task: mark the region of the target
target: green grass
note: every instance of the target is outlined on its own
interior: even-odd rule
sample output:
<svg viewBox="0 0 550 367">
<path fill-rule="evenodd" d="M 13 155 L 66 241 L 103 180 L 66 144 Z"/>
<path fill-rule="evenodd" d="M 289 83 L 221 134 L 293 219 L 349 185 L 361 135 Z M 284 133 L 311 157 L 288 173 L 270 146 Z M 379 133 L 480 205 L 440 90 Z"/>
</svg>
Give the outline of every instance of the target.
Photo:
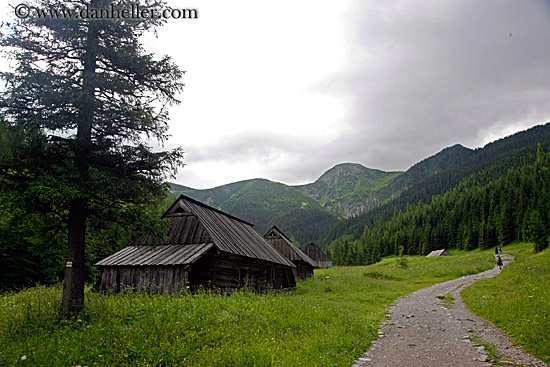
<svg viewBox="0 0 550 367">
<path fill-rule="evenodd" d="M 475 273 L 491 268 L 494 261 L 489 251 L 475 251 L 442 258 L 408 257 L 408 268 L 398 267 L 398 258 L 390 258 L 372 266 L 338 267 L 315 271 L 315 277 L 299 284 L 296 290 L 287 293 L 259 295 L 248 292 L 241 292 L 228 296 L 205 293 L 169 297 L 136 293 L 116 295 L 103 295 L 86 291 L 86 309 L 78 319 L 67 322 L 58 322 L 57 317 L 61 296 L 61 287 L 37 287 L 19 292 L 0 295 L 0 365 L 93 366 L 348 366 L 366 350 L 377 337 L 377 330 L 387 308 L 397 297 L 429 285 L 461 276 Z"/>
<path fill-rule="evenodd" d="M 462 291 L 462 297 L 468 309 L 480 316 L 492 322 L 506 332 L 517 343 L 529 352 L 545 362 L 550 363 L 550 255 L 550 249 L 537 254 L 532 253 L 533 244 L 520 243 L 503 247 L 503 253 L 513 254 L 516 261 L 504 267 L 500 275 L 494 278 L 478 282 Z"/>
</svg>

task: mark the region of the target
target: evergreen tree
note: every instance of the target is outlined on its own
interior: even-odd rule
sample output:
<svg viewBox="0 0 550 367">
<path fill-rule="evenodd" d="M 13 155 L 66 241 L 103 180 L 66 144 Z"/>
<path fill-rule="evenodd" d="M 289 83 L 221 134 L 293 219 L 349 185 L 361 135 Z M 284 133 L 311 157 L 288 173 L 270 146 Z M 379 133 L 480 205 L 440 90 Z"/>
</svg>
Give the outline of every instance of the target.
<svg viewBox="0 0 550 367">
<path fill-rule="evenodd" d="M 480 226 L 479 233 L 479 247 L 482 249 L 487 249 L 491 247 L 489 243 L 489 237 L 487 225 L 485 221 L 483 221 Z"/>
<path fill-rule="evenodd" d="M 540 216 L 538 211 L 532 210 L 530 216 L 529 229 L 530 239 L 534 244 L 535 252 L 539 252 L 545 249 L 548 245 L 548 240 L 545 229 L 544 224 Z"/>
<path fill-rule="evenodd" d="M 498 245 L 498 237 L 497 232 L 495 226 L 493 222 L 490 218 L 488 223 L 486 227 L 486 241 L 485 248 L 492 248 Z"/>
<path fill-rule="evenodd" d="M 48 155 L 26 157 L 34 163 L 24 172 L 19 166 L 3 167 L 3 181 L 20 183 L 25 188 L 39 185 L 57 194 L 49 202 L 50 209 L 63 214 L 63 224 L 67 229 L 67 250 L 62 303 L 60 313 L 64 318 L 79 313 L 84 304 L 84 277 L 87 236 L 91 218 L 100 218 L 98 224 L 138 217 L 144 203 L 163 197 L 166 191 L 164 178 L 181 164 L 182 154 L 180 149 L 154 153 L 144 140 L 147 136 L 163 142 L 166 138 L 168 116 L 166 106 L 178 102 L 175 97 L 182 89 L 181 79 L 182 73 L 168 56 L 158 60 L 145 52 L 139 41 L 141 35 L 162 25 L 164 20 L 156 18 L 121 19 L 44 19 L 30 17 L 16 21 L 1 41 L 1 45 L 10 50 L 17 66 L 14 72 L 1 74 L 6 83 L 1 112 L 8 127 L 43 136 Z M 121 8 L 128 5 L 127 1 L 87 0 L 68 2 L 56 0 L 39 0 L 38 8 L 57 10 L 89 6 L 90 10 L 110 7 Z M 139 6 L 160 10 L 164 5 L 145 0 Z"/>
<path fill-rule="evenodd" d="M 504 202 L 501 207 L 499 226 L 499 230 L 498 239 L 501 244 L 507 244 L 511 242 L 515 239 L 514 222 L 514 215 L 510 204 Z"/>
</svg>

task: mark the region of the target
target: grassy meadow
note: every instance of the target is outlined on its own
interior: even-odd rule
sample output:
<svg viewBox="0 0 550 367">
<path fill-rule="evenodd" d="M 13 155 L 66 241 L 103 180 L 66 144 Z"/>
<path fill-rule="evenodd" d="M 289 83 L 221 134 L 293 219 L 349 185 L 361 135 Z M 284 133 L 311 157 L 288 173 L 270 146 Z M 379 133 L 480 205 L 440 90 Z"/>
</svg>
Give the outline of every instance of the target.
<svg viewBox="0 0 550 367">
<path fill-rule="evenodd" d="M 503 252 L 513 254 L 516 261 L 503 268 L 501 274 L 497 277 L 478 282 L 464 290 L 461 295 L 468 309 L 483 318 L 489 320 L 502 329 L 518 344 L 522 346 L 528 352 L 550 364 L 550 249 L 534 254 L 532 244 L 519 243 L 504 247 Z"/>
<path fill-rule="evenodd" d="M 78 319 L 62 322 L 56 318 L 61 298 L 61 287 L 39 287 L 0 295 L 0 365 L 97 366 L 348 366 L 367 349 L 373 340 L 386 309 L 397 297 L 432 284 L 489 269 L 495 265 L 490 251 L 454 252 L 455 256 L 429 259 L 421 256 L 393 257 L 371 266 L 343 267 L 317 270 L 313 278 L 299 284 L 294 291 L 276 294 L 258 295 L 244 291 L 228 296 L 206 293 L 174 296 L 152 295 L 130 292 L 118 295 L 103 295 L 86 290 L 86 309 Z"/>
</svg>

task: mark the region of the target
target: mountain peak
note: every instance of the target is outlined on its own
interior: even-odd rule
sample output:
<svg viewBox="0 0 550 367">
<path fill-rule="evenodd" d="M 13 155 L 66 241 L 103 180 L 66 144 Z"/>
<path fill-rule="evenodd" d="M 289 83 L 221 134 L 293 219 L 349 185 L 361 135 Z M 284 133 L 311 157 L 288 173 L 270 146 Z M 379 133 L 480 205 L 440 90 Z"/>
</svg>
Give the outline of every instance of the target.
<svg viewBox="0 0 550 367">
<path fill-rule="evenodd" d="M 436 154 L 429 157 L 412 166 L 407 172 L 419 169 L 425 171 L 424 176 L 429 176 L 453 166 L 459 165 L 465 160 L 475 154 L 474 150 L 465 147 L 459 144 L 455 144 L 455 145 L 445 148 Z"/>
<path fill-rule="evenodd" d="M 331 211 L 343 214 L 348 217 L 359 214 L 366 209 L 369 204 L 368 197 L 381 188 L 387 186 L 393 179 L 401 174 L 401 172 L 387 172 L 375 169 L 368 168 L 358 163 L 343 163 L 335 166 L 325 172 L 313 183 L 294 187 L 307 196 L 317 201 L 323 206 Z"/>
<path fill-rule="evenodd" d="M 358 176 L 364 179 L 371 180 L 376 180 L 385 176 L 389 173 L 384 171 L 368 168 L 360 164 L 356 163 L 342 163 L 336 165 L 328 170 L 322 174 L 316 182 L 333 182 L 337 184 L 338 181 L 347 176 Z"/>
</svg>

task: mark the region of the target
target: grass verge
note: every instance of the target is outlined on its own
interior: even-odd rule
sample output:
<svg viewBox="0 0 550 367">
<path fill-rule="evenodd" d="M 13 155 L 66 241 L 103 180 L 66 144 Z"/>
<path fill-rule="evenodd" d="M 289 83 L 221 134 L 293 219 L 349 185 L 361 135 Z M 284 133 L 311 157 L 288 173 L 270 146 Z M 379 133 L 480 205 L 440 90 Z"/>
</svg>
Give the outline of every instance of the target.
<svg viewBox="0 0 550 367">
<path fill-rule="evenodd" d="M 479 347 L 481 346 L 484 347 L 492 366 L 500 366 L 504 365 L 500 362 L 501 356 L 501 355 L 493 344 L 487 343 L 483 341 L 480 337 L 476 335 L 471 335 L 470 339 L 474 344 L 474 346 Z"/>
<path fill-rule="evenodd" d="M 483 318 L 492 322 L 507 333 L 513 340 L 527 351 L 545 362 L 550 363 L 550 339 L 549 335 L 550 325 L 550 249 L 537 254 L 532 253 L 533 244 L 519 243 L 504 247 L 502 252 L 512 254 L 515 258 L 515 262 L 505 266 L 499 276 L 476 283 L 462 291 L 462 298 L 468 309 Z"/>
<path fill-rule="evenodd" d="M 408 268 L 399 267 L 399 258 L 390 258 L 372 266 L 342 267 L 317 270 L 313 278 L 299 284 L 296 290 L 287 293 L 260 295 L 242 291 L 229 296 L 206 293 L 168 297 L 135 293 L 104 295 L 86 291 L 86 307 L 80 318 L 66 322 L 59 322 L 56 317 L 61 298 L 61 287 L 37 287 L 19 292 L 0 295 L 0 365 L 95 366 L 335 366 L 348 366 L 367 349 L 376 337 L 378 326 L 385 314 L 386 307 L 398 297 L 426 286 L 492 268 L 494 260 L 489 251 L 457 252 L 454 257 L 430 258 L 415 256 L 407 257 Z"/>
</svg>

